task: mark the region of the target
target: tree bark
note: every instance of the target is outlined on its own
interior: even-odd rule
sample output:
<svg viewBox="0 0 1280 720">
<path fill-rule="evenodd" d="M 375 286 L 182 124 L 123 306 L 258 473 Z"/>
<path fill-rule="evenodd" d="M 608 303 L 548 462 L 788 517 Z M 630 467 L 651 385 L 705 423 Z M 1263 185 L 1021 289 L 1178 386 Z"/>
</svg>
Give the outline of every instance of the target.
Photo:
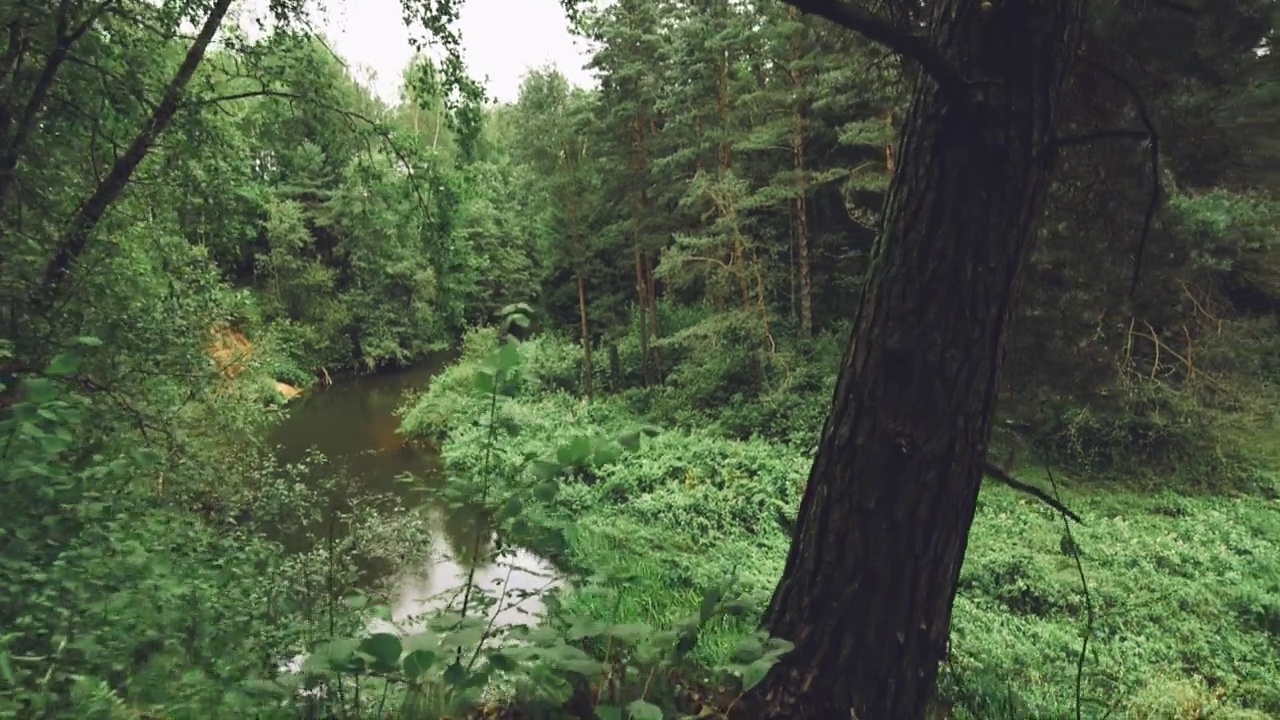
<svg viewBox="0 0 1280 720">
<path fill-rule="evenodd" d="M 973 517 L 989 439 L 1003 345 L 1018 283 L 1030 257 L 1051 174 L 1054 124 L 1066 73 L 1079 48 L 1086 0 L 1027 0 L 984 10 L 978 0 L 945 0 L 937 5 L 926 40 L 952 67 L 936 68 L 917 88 L 907 116 L 878 240 L 850 343 L 801 507 L 789 558 L 763 623 L 769 632 L 796 643 L 758 689 L 762 717 L 920 720 L 934 693 L 939 663 L 945 658 L 956 585 Z M 957 74 L 969 83 L 958 89 L 951 81 Z"/>
<path fill-rule="evenodd" d="M 645 185 L 648 171 L 645 128 L 646 124 L 641 112 L 638 108 L 633 115 L 631 140 L 633 147 L 632 165 L 639 186 L 630 192 L 633 223 L 633 236 L 642 375 L 644 386 L 650 386 L 657 381 L 655 350 L 651 345 L 651 339 L 656 340 L 658 325 L 651 264 L 644 246 L 643 229 L 649 208 L 647 192 Z"/>
<path fill-rule="evenodd" d="M 638 236 L 634 241 L 634 256 L 639 332 L 642 380 L 646 388 L 654 383 L 649 343 L 650 327 L 648 320 L 649 303 L 647 297 L 647 284 L 644 271 L 645 267 L 644 256 L 640 246 L 640 240 Z"/>
<path fill-rule="evenodd" d="M 794 102 L 790 142 L 797 187 L 792 209 L 795 222 L 799 279 L 801 334 L 807 338 L 812 336 L 813 329 L 810 248 L 810 235 L 807 214 L 808 179 L 805 164 L 805 120 L 802 90 L 804 77 L 794 64 L 801 60 L 803 50 L 800 31 L 796 31 L 789 39 L 790 60 L 793 65 L 788 71 Z M 798 18 L 799 11 L 792 7 L 788 15 L 794 20 Z"/>
<path fill-rule="evenodd" d="M 594 387 L 593 379 L 592 346 L 589 330 L 585 274 L 580 267 L 577 272 L 577 287 L 580 318 L 580 328 L 583 353 L 583 375 L 582 379 L 584 392 L 588 400 L 592 400 Z"/>
</svg>

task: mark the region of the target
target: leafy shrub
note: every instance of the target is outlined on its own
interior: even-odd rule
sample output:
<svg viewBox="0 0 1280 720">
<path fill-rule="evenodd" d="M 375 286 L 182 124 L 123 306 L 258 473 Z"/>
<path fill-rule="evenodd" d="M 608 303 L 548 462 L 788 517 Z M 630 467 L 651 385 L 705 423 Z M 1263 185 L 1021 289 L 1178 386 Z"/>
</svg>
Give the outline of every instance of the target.
<svg viewBox="0 0 1280 720">
<path fill-rule="evenodd" d="M 1132 717 L 1179 718 L 1209 711 L 1243 720 L 1280 713 L 1272 687 L 1280 686 L 1280 659 L 1273 654 L 1280 543 L 1274 511 L 1249 498 L 1218 500 L 1164 494 L 1155 498 L 1079 486 L 1064 500 L 1089 521 L 1074 534 L 1089 583 L 1090 601 L 1086 600 L 1057 518 L 1033 500 L 1002 487 L 984 488 L 971 536 L 954 613 L 951 659 L 942 672 L 941 697 L 956 718 L 1073 716 L 1080 633 L 1092 604 L 1095 619 L 1082 681 L 1082 710 L 1102 716 L 1110 707 Z M 495 435 L 490 446 L 486 404 L 472 403 L 461 389 L 451 402 L 457 407 L 444 451 L 452 476 L 466 486 L 490 477 L 492 505 L 517 504 L 523 525 L 559 528 L 561 565 L 577 574 L 573 585 L 559 593 L 549 627 L 557 628 L 555 617 L 593 618 L 597 623 L 641 622 L 653 627 L 677 627 L 708 592 L 733 577 L 745 614 L 707 622 L 688 658 L 705 668 L 731 661 L 738 643 L 748 635 L 782 568 L 790 540 L 779 525 L 795 512 L 810 459 L 783 445 L 725 438 L 714 431 L 667 428 L 628 440 L 635 448 L 577 465 L 550 496 L 540 493 L 539 458 L 555 458 L 563 448 L 581 447 L 580 457 L 598 453 L 601 439 L 626 437 L 647 424 L 633 413 L 636 398 L 654 399 L 658 393 L 638 390 L 624 403 L 607 396 L 589 404 L 571 394 L 526 392 L 540 384 L 525 376 L 505 393 L 497 382 Z M 1153 431 L 1150 442 L 1176 442 Z M 598 661 L 600 647 L 583 645 Z"/>
</svg>

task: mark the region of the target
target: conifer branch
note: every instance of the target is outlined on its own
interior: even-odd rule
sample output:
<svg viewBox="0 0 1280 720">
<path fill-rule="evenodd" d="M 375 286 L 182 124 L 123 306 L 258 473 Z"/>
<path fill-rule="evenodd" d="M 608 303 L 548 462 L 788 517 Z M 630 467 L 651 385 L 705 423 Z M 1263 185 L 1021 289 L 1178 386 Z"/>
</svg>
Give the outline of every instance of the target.
<svg viewBox="0 0 1280 720">
<path fill-rule="evenodd" d="M 856 4 L 847 0 L 782 0 L 787 4 L 806 14 L 816 15 L 847 29 L 852 30 L 902 56 L 917 62 L 925 74 L 937 82 L 946 96 L 959 107 L 969 103 L 968 89 L 969 83 L 957 68 L 942 53 L 923 38 L 895 23 L 873 14 Z"/>
</svg>

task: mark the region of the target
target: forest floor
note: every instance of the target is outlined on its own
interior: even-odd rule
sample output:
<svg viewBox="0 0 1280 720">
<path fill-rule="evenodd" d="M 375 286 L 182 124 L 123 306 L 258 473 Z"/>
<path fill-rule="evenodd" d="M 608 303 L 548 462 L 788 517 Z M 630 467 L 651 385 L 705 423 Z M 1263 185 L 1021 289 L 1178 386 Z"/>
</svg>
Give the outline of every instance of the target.
<svg viewBox="0 0 1280 720">
<path fill-rule="evenodd" d="M 1035 499 L 989 481 L 982 491 L 955 602 L 950 663 L 943 668 L 939 691 L 957 718 L 1075 717 L 1077 682 L 1084 716 L 1140 718 L 1263 718 L 1280 716 L 1280 502 L 1271 493 L 1197 494 L 1150 490 L 1053 471 L 1062 501 L 1085 519 L 1066 533 L 1062 517 Z M 668 628 L 697 611 L 708 589 L 729 586 L 757 609 L 763 608 L 782 569 L 790 540 L 778 518 L 793 517 L 811 460 L 799 448 L 759 439 L 737 441 L 706 431 L 671 428 L 653 432 L 637 449 L 561 485 L 543 520 L 566 528 L 565 560 L 597 578 L 590 588 L 565 594 L 563 616 Z M 489 473 L 499 479 L 492 497 L 528 496 L 530 488 L 517 470 L 525 457 L 550 456 L 575 438 L 616 436 L 645 422 L 609 397 L 589 404 L 565 394 L 540 390 L 526 377 L 526 390 L 500 402 L 499 423 L 512 430 L 498 441 Z M 460 477 L 484 477 L 486 400 L 467 397 L 466 384 L 444 380 L 406 415 L 406 430 L 448 429 L 445 458 Z M 724 668 L 759 616 L 715 618 L 704 627 L 691 657 L 700 668 Z M 1053 492 L 1044 468 L 1021 468 L 1018 477 Z M 1258 485 L 1280 489 L 1280 474 L 1264 474 Z M 1083 663 L 1078 662 L 1087 628 L 1090 642 Z"/>
</svg>

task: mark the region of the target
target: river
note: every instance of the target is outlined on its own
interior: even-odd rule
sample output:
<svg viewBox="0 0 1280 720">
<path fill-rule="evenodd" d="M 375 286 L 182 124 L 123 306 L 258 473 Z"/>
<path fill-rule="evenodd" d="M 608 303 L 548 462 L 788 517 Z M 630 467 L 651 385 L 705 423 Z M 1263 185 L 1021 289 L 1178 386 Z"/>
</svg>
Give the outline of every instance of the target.
<svg viewBox="0 0 1280 720">
<path fill-rule="evenodd" d="M 423 499 L 413 497 L 412 486 L 397 479 L 410 472 L 428 484 L 440 482 L 442 465 L 435 449 L 406 444 L 397 431 L 400 419 L 394 414 L 408 393 L 420 392 L 453 357 L 443 353 L 409 368 L 350 378 L 326 388 L 317 387 L 289 404 L 287 417 L 273 429 L 269 438 L 280 462 L 299 462 L 313 447 L 330 459 L 326 472 L 341 472 L 365 490 L 399 496 L 407 507 L 421 506 Z M 472 556 L 476 525 L 483 520 L 480 508 L 460 509 L 428 503 L 425 510 L 430 528 L 431 560 L 422 567 L 413 568 L 389 578 L 394 588 L 391 609 L 393 622 L 404 625 L 413 618 L 443 607 L 465 583 L 469 568 L 461 557 Z M 506 584 L 508 597 L 527 599 L 502 603 L 495 625 L 528 624 L 542 611 L 537 595 L 553 584 L 556 573 L 550 563 L 527 551 L 516 550 L 497 562 L 476 566 L 475 583 L 490 593 Z"/>
</svg>

